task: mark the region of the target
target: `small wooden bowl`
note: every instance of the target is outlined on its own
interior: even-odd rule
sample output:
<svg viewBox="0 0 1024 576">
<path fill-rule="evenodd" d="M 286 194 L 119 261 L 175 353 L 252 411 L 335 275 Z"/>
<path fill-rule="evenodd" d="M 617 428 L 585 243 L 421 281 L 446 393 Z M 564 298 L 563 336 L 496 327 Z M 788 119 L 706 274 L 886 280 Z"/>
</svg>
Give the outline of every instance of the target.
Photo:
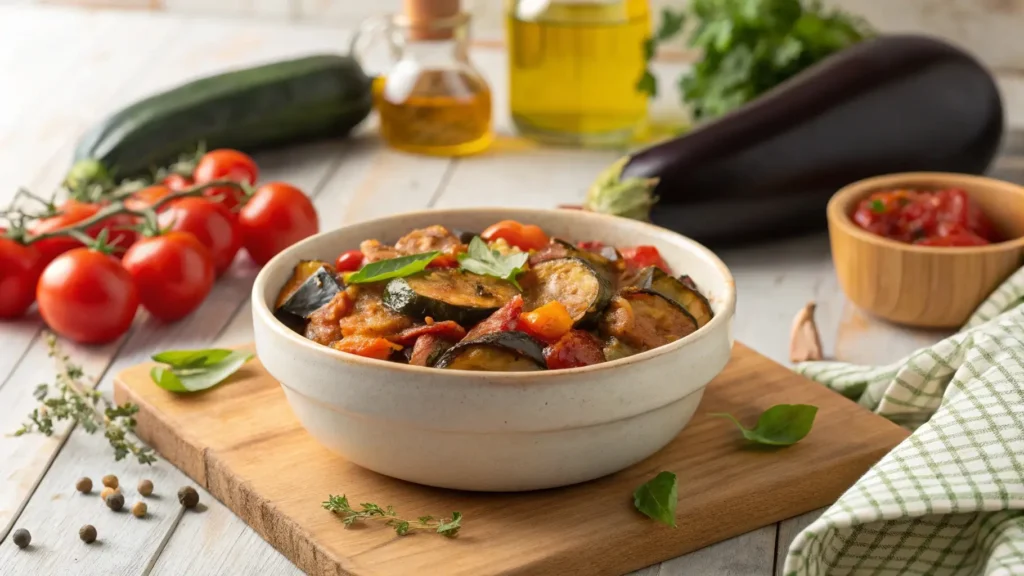
<svg viewBox="0 0 1024 576">
<path fill-rule="evenodd" d="M 827 212 L 832 255 L 839 282 L 846 295 L 855 305 L 872 314 L 893 322 L 918 327 L 943 328 L 961 327 L 980 304 L 1011 274 L 1019 268 L 1024 260 L 1024 187 L 991 178 L 958 174 L 921 172 L 886 175 L 855 182 L 838 191 L 829 202 Z M 924 189 L 960 188 L 966 191 L 992 221 L 1002 236 L 1011 240 L 981 247 L 931 247 L 911 245 L 887 239 L 863 230 L 853 222 L 852 215 L 860 201 L 873 192 L 897 188 Z"/>
</svg>

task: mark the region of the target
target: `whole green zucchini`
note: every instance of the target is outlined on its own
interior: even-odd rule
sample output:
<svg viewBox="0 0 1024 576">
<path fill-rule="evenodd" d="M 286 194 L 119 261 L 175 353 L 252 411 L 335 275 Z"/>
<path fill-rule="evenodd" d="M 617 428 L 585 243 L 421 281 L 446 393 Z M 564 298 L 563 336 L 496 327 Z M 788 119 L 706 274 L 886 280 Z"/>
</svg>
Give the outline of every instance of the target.
<svg viewBox="0 0 1024 576">
<path fill-rule="evenodd" d="M 89 130 L 78 143 L 74 160 L 95 159 L 121 177 L 137 176 L 174 161 L 184 152 L 194 149 L 199 142 L 204 142 L 207 149 L 230 148 L 251 152 L 283 145 L 346 135 L 369 114 L 372 107 L 371 80 L 352 57 L 336 55 L 314 55 L 224 73 L 196 80 L 137 102 L 107 118 Z"/>
</svg>

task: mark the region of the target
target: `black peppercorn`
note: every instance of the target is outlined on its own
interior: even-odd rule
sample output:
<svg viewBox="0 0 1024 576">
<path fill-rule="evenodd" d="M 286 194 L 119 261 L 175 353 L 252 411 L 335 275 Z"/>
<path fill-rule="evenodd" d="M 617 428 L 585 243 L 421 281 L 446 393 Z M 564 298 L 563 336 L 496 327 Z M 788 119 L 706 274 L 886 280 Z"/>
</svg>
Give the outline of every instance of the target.
<svg viewBox="0 0 1024 576">
<path fill-rule="evenodd" d="M 193 508 L 199 503 L 199 496 L 196 490 L 190 486 L 186 486 L 179 489 L 178 494 L 178 501 L 186 508 Z"/>
<path fill-rule="evenodd" d="M 105 501 L 108 508 L 114 511 L 119 511 L 123 508 L 124 504 L 124 498 L 122 494 L 116 491 L 115 493 L 108 495 Z"/>
<path fill-rule="evenodd" d="M 13 541 L 18 547 L 22 549 L 26 548 L 30 544 L 31 540 L 31 535 L 28 530 L 24 529 L 19 529 L 14 532 L 13 537 Z"/>
<path fill-rule="evenodd" d="M 97 537 L 97 532 L 94 526 L 88 524 L 81 527 L 79 531 L 79 535 L 81 540 L 87 544 L 91 543 L 95 541 Z"/>
</svg>

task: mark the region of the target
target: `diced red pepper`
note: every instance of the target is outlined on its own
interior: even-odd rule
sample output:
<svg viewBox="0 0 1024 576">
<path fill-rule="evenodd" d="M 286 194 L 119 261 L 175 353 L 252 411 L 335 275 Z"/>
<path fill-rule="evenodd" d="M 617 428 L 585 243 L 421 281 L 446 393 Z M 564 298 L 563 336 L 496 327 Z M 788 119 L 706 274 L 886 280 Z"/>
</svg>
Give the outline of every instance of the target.
<svg viewBox="0 0 1024 576">
<path fill-rule="evenodd" d="M 599 340 L 589 332 L 581 330 L 572 330 L 564 335 L 561 339 L 544 349 L 544 355 L 548 369 L 560 369 L 580 367 L 601 363 L 606 361 L 602 346 Z"/>
<path fill-rule="evenodd" d="M 453 345 L 453 342 L 442 337 L 436 334 L 426 333 L 417 338 L 413 347 L 409 361 L 409 365 L 426 366 L 431 366 L 443 352 Z"/>
<path fill-rule="evenodd" d="M 625 260 L 628 267 L 636 269 L 641 269 L 650 266 L 656 266 L 666 273 L 671 275 L 671 271 L 655 246 L 645 245 L 640 246 L 620 248 L 620 252 Z"/>
<path fill-rule="evenodd" d="M 520 315 L 518 325 L 519 329 L 544 342 L 551 343 L 556 342 L 572 328 L 573 322 L 572 318 L 563 304 L 556 300 L 541 306 L 534 310 Z"/>
<path fill-rule="evenodd" d="M 393 336 L 388 337 L 390 341 L 403 346 L 411 345 L 424 335 L 431 334 L 455 342 L 459 341 L 466 336 L 466 330 L 460 325 L 453 321 L 443 321 L 441 322 L 435 322 L 409 328 L 404 330 Z"/>
<path fill-rule="evenodd" d="M 384 338 L 358 335 L 350 335 L 331 343 L 331 347 L 337 350 L 365 357 L 383 360 L 388 360 L 394 351 L 401 350 L 402 346 L 393 343 Z"/>
<path fill-rule="evenodd" d="M 470 330 L 465 339 L 474 339 L 492 333 L 507 331 L 513 331 L 517 329 L 518 321 L 524 305 L 522 297 L 517 294 L 502 307 L 486 319 L 479 323 Z"/>
<path fill-rule="evenodd" d="M 549 243 L 549 238 L 539 226 L 533 225 L 525 225 L 513 220 L 504 220 L 492 225 L 484 230 L 481 234 L 482 239 L 489 242 L 502 238 L 511 246 L 515 246 L 524 251 L 541 249 Z"/>
</svg>

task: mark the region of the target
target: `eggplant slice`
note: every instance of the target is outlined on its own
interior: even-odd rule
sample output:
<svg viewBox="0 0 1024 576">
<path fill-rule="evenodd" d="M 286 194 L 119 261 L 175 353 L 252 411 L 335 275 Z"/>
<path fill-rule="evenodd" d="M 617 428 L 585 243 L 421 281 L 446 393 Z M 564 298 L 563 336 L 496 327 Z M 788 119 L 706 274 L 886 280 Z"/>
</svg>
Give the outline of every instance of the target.
<svg viewBox="0 0 1024 576">
<path fill-rule="evenodd" d="M 564 258 L 578 258 L 587 262 L 597 271 L 603 274 L 613 284 L 625 269 L 625 262 L 620 253 L 615 248 L 608 246 L 602 248 L 602 254 L 579 248 L 568 241 L 555 238 L 551 240 L 548 246 L 532 254 L 530 258 L 530 265 L 535 266 L 543 262 Z"/>
<path fill-rule="evenodd" d="M 303 319 L 307 319 L 317 310 L 331 301 L 335 295 L 342 291 L 343 287 L 331 265 L 322 261 L 308 260 L 301 261 L 296 265 L 290 278 L 279 293 L 275 306 L 275 313 L 279 318 L 286 314 Z"/>
<path fill-rule="evenodd" d="M 484 319 L 514 297 L 518 292 L 512 284 L 497 278 L 469 273 L 456 269 L 447 268 L 428 271 L 424 274 L 390 280 L 385 289 L 383 299 L 385 306 L 396 312 L 422 319 L 428 316 L 438 321 L 451 320 L 465 326 L 470 326 Z"/>
<path fill-rule="evenodd" d="M 682 305 L 656 291 L 632 288 L 621 291 L 619 296 L 614 298 L 601 320 L 599 328 L 602 336 L 609 339 L 613 338 L 638 351 L 644 351 L 659 347 L 684 337 L 698 329 L 697 322 Z"/>
<path fill-rule="evenodd" d="M 650 266 L 641 271 L 635 283 L 636 287 L 655 291 L 682 305 L 698 323 L 698 327 L 702 327 L 708 323 L 713 316 L 713 312 L 707 299 L 697 290 L 689 286 L 683 281 L 667 274 L 659 268 Z"/>
<path fill-rule="evenodd" d="M 501 372 L 513 372 L 546 370 L 546 365 L 541 344 L 523 332 L 512 331 L 492 333 L 470 341 L 464 341 L 447 350 L 437 361 L 434 366 L 441 369 Z"/>
<path fill-rule="evenodd" d="M 551 259 L 537 264 L 522 276 L 521 282 L 524 288 L 525 309 L 529 311 L 553 301 L 559 301 L 564 305 L 573 320 L 575 327 L 590 324 L 597 320 L 611 298 L 612 292 L 611 282 L 605 275 L 600 273 L 588 261 L 575 257 Z"/>
</svg>

